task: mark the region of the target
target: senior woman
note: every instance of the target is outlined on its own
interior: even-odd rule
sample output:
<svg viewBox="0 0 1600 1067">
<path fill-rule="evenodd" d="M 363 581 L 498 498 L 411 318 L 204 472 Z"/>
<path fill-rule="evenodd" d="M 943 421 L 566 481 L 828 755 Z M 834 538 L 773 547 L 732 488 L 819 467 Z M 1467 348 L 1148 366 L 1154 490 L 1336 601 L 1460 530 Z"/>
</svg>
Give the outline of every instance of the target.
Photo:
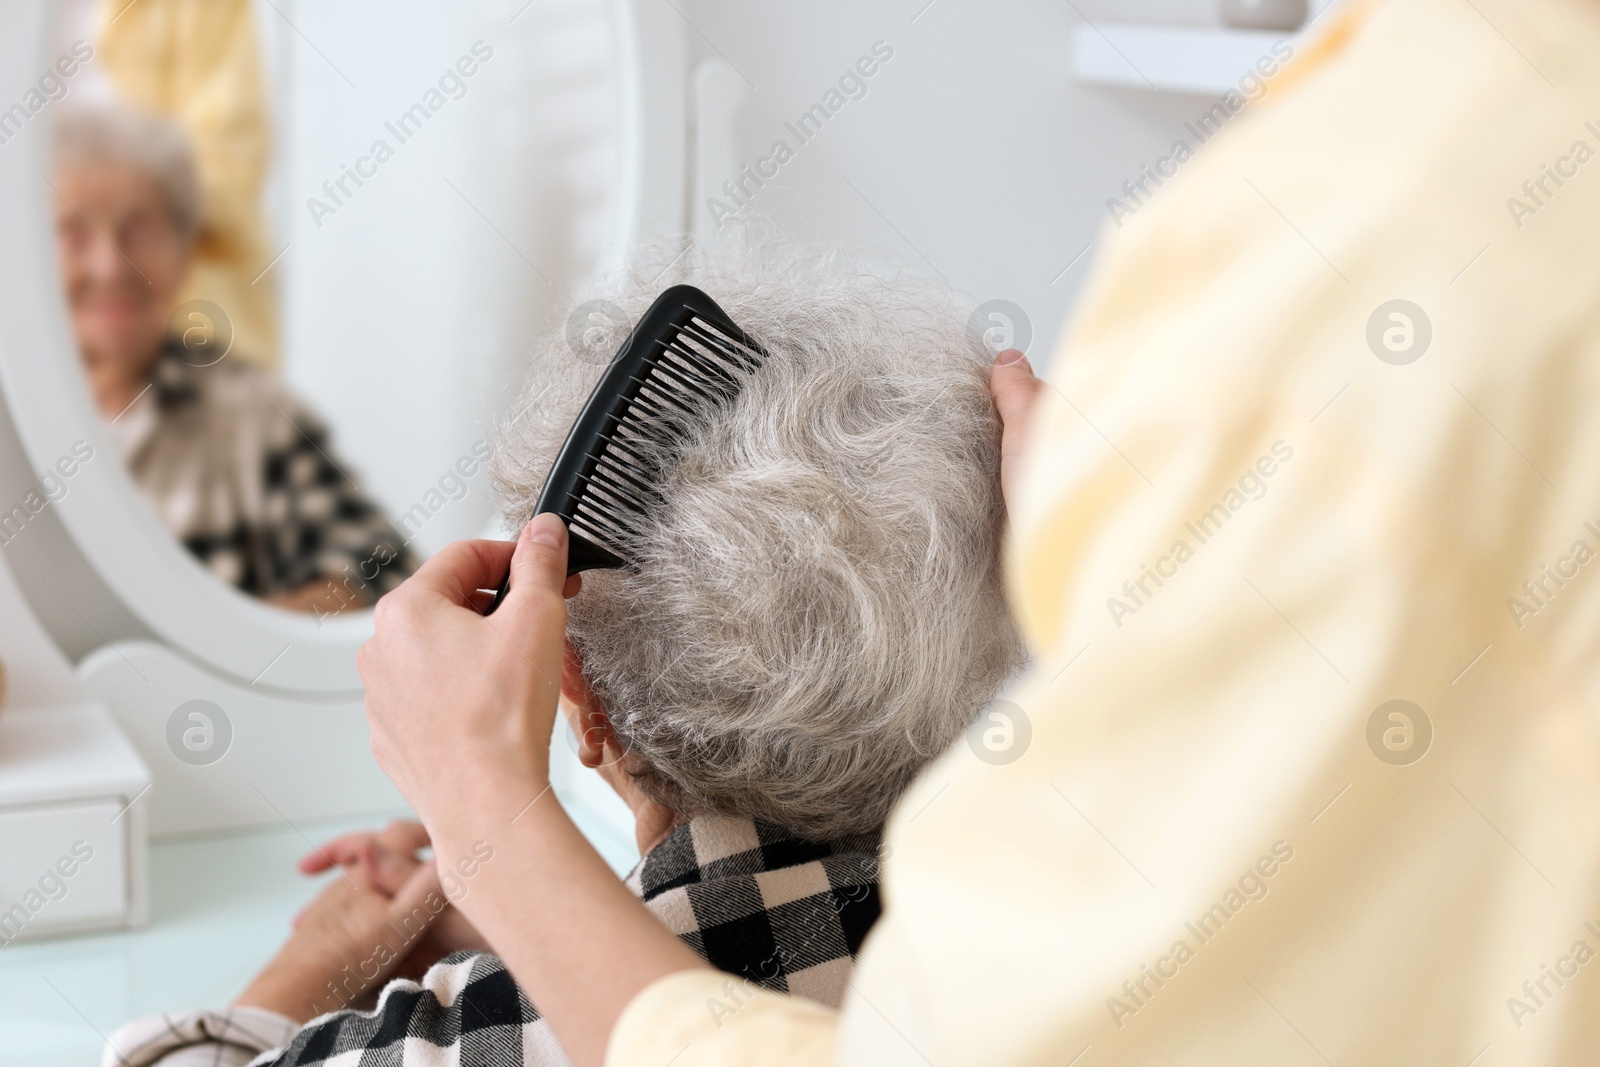
<svg viewBox="0 0 1600 1067">
<path fill-rule="evenodd" d="M 336 459 L 325 426 L 271 376 L 229 357 L 226 309 L 176 304 L 203 222 L 201 190 L 190 147 L 180 125 L 115 105 L 64 109 L 56 123 L 52 182 L 60 269 L 72 325 L 93 398 L 142 494 L 168 529 L 217 577 L 245 592 L 283 606 L 323 615 L 372 602 L 415 569 L 404 540 L 352 482 L 350 466 Z"/>
<path fill-rule="evenodd" d="M 771 253 L 762 261 L 702 262 L 688 272 L 771 354 L 728 409 L 672 457 L 656 510 L 631 546 L 638 568 L 553 580 L 543 567 L 565 568 L 560 547 L 536 561 L 524 543 L 511 595 L 493 617 L 479 616 L 475 591 L 504 575 L 512 544 L 476 541 L 454 545 L 376 608 L 382 633 L 411 598 L 444 599 L 461 609 L 446 628 L 413 633 L 436 663 L 491 653 L 532 668 L 520 681 L 509 663 L 454 678 L 456 696 L 503 707 L 499 722 L 471 719 L 442 729 L 435 742 L 448 755 L 459 732 L 544 764 L 559 690 L 584 763 L 599 770 L 634 812 L 641 862 L 627 882 L 617 881 L 578 836 L 564 841 L 599 901 L 619 897 L 689 960 L 724 973 L 712 1012 L 731 1020 L 759 987 L 835 1008 L 843 1001 L 856 951 L 878 914 L 877 851 L 884 817 L 923 764 L 958 738 L 1023 660 L 999 580 L 1001 427 L 990 398 L 988 366 L 950 295 L 906 280 L 876 281 L 826 260 Z M 474 805 L 471 854 L 457 855 L 455 833 L 435 839 L 439 867 L 413 857 L 429 833 L 414 824 L 331 843 L 305 865 L 309 871 L 339 864 L 347 873 L 302 917 L 288 945 L 228 1011 L 138 1023 L 112 1039 L 113 1052 L 137 1064 L 209 1062 L 231 1042 L 236 1058 L 284 1045 L 261 1063 L 343 1063 L 364 1053 L 388 1063 L 562 1063 L 598 1035 L 551 1034 L 540 1014 L 565 997 L 559 982 L 534 992 L 487 949 L 507 933 L 499 916 L 469 906 L 516 883 L 517 909 L 565 908 L 568 891 L 525 863 L 522 834 L 566 817 L 541 776 L 508 778 L 498 757 L 473 770 L 450 759 L 417 771 Z M 532 511 L 545 474 L 603 366 L 579 359 L 556 336 L 534 359 L 527 410 L 503 432 L 495 461 L 509 516 L 520 524 Z M 631 967 L 612 930 L 576 926 L 565 934 L 586 943 L 570 977 Z M 655 266 L 629 277 L 609 298 L 636 321 L 665 283 Z M 387 638 L 362 652 L 375 703 L 394 700 L 382 665 L 394 653 Z M 449 952 L 417 982 L 391 982 L 369 1015 L 362 995 L 392 973 L 412 973 Z M 545 628 L 566 595 L 566 630 Z M 461 915 L 492 920 L 479 934 Z"/>
<path fill-rule="evenodd" d="M 888 823 L 883 916 L 868 938 L 841 1012 L 761 990 L 728 1018 L 709 1010 L 721 979 L 612 880 L 557 804 L 514 815 L 549 784 L 545 747 L 561 656 L 565 544 L 558 520 L 538 517 L 515 546 L 451 553 L 396 596 L 363 658 L 375 752 L 418 811 L 444 864 L 498 830 L 496 858 L 461 903 L 579 1064 L 618 1067 L 1117 1064 L 1582 1064 L 1600 1061 L 1600 913 L 1600 582 L 1594 575 L 1600 477 L 1600 202 L 1593 165 L 1600 112 L 1600 7 L 1590 0 L 1394 0 L 1350 3 L 1324 20 L 1262 102 L 1210 141 L 1105 246 L 1060 359 L 1059 391 L 1041 390 L 1011 508 L 1007 589 L 1038 666 L 1009 697 L 1032 727 L 1019 759 L 991 762 L 958 744 L 923 772 Z M 478 619 L 461 591 L 495 583 L 508 561 L 516 577 L 502 614 Z M 1016 365 L 993 372 L 1002 412 L 1026 401 L 1028 374 Z"/>
</svg>

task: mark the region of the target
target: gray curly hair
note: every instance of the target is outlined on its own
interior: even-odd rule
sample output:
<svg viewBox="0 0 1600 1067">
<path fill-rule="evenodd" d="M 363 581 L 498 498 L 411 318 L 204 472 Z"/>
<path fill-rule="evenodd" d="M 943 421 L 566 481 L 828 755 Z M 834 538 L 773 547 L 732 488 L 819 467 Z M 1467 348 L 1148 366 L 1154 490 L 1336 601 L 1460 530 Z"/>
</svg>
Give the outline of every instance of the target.
<svg viewBox="0 0 1600 1067">
<path fill-rule="evenodd" d="M 167 207 L 177 233 L 186 240 L 193 239 L 201 228 L 204 207 L 200 176 L 191 141 L 183 127 L 174 120 L 119 104 L 77 104 L 63 107 L 56 118 L 53 135 L 54 164 L 60 169 L 90 165 L 112 165 L 130 168 L 154 181 Z"/>
<path fill-rule="evenodd" d="M 762 258 L 689 253 L 663 274 L 658 263 L 638 264 L 611 283 L 600 315 L 538 345 L 520 412 L 501 428 L 494 473 L 513 527 L 526 523 L 565 434 L 609 359 L 659 291 L 678 280 L 699 285 L 770 354 L 731 405 L 676 453 L 660 484 L 661 506 L 632 548 L 638 571 L 590 571 L 569 607 L 568 634 L 591 688 L 628 753 L 623 766 L 646 794 L 685 815 L 712 812 L 753 816 L 815 840 L 877 829 L 917 771 L 959 737 L 1025 658 L 1004 599 L 999 559 L 1004 513 L 998 477 L 1000 426 L 988 389 L 988 363 L 969 335 L 961 309 L 950 292 L 832 255 L 769 251 Z"/>
</svg>

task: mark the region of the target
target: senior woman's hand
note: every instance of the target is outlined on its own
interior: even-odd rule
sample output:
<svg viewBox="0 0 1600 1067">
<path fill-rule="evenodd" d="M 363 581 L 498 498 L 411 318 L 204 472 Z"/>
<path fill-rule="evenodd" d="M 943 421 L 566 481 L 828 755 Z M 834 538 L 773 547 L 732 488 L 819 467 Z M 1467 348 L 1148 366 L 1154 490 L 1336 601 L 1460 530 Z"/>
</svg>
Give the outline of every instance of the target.
<svg viewBox="0 0 1600 1067">
<path fill-rule="evenodd" d="M 357 868 L 330 882 L 295 920 L 291 934 L 277 954 L 235 1000 L 234 1005 L 269 1009 L 301 1023 L 357 1000 L 395 975 L 418 937 L 426 933 L 446 905 L 435 870 L 420 864 L 393 894 L 376 889 Z"/>
<path fill-rule="evenodd" d="M 303 874 L 314 875 L 335 868 L 358 871 L 374 889 L 390 897 L 400 894 L 421 865 L 434 866 L 433 857 L 420 855 L 431 843 L 424 825 L 412 820 L 395 820 L 382 830 L 345 834 L 314 848 L 299 861 L 298 868 Z M 492 951 L 491 947 L 453 903 L 447 903 L 423 936 L 413 942 L 393 976 L 418 980 L 434 963 L 459 950 Z M 446 902 L 452 902 L 468 888 L 459 870 L 439 873 L 438 884 Z"/>
</svg>

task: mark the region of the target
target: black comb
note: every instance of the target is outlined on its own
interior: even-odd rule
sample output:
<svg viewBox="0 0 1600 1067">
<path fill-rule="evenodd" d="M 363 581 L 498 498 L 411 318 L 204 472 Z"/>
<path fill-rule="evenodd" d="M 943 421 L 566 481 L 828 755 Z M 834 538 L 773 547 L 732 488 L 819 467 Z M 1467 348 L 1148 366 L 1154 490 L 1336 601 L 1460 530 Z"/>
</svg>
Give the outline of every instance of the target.
<svg viewBox="0 0 1600 1067">
<path fill-rule="evenodd" d="M 631 566 L 630 544 L 640 521 L 660 499 L 651 483 L 664 456 L 669 455 L 693 428 L 704 425 L 706 413 L 738 396 L 745 374 L 760 367 L 766 355 L 707 294 L 691 285 L 674 285 L 660 294 L 621 346 L 574 423 L 544 483 L 533 514 L 555 511 L 569 527 L 568 575 L 591 569 L 615 569 Z M 510 590 L 509 573 L 485 614 L 496 609 Z"/>
</svg>

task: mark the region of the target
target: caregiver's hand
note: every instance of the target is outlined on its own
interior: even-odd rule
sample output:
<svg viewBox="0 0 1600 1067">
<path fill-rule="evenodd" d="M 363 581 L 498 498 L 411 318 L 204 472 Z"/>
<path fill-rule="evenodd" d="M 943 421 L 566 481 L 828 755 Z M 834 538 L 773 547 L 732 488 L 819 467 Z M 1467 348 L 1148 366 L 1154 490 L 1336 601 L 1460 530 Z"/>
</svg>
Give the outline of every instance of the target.
<svg viewBox="0 0 1600 1067">
<path fill-rule="evenodd" d="M 1028 426 L 1033 408 L 1044 386 L 1044 382 L 1037 378 L 1023 353 L 1015 348 L 1000 352 L 991 368 L 991 393 L 1003 426 L 1001 453 L 1001 475 L 1002 491 L 1009 512 L 1015 507 L 1018 482 L 1025 452 Z"/>
<path fill-rule="evenodd" d="M 617 1018 L 636 993 L 661 977 L 707 965 L 654 917 L 597 854 L 549 791 L 548 760 L 564 652 L 565 596 L 577 592 L 578 582 L 566 578 L 567 532 L 557 516 L 544 514 L 530 523 L 515 546 L 489 541 L 456 543 L 431 559 L 375 609 L 375 635 L 359 654 L 374 753 L 428 828 L 439 869 L 447 869 L 486 843 L 494 857 L 479 866 L 455 904 L 494 947 L 519 986 L 545 1017 L 577 1067 L 599 1067 Z M 510 557 L 511 591 L 492 617 L 477 614 L 475 591 L 498 584 Z"/>
<path fill-rule="evenodd" d="M 374 754 L 433 835 L 477 837 L 493 826 L 502 827 L 548 788 L 548 747 L 557 710 L 564 644 L 565 593 L 576 593 L 580 580 L 565 578 L 566 529 L 557 516 L 547 513 L 530 522 L 516 543 L 479 540 L 454 543 L 436 555 L 375 607 L 375 635 L 358 653 Z M 494 615 L 480 615 L 478 591 L 499 585 L 510 563 L 512 590 Z"/>
</svg>

